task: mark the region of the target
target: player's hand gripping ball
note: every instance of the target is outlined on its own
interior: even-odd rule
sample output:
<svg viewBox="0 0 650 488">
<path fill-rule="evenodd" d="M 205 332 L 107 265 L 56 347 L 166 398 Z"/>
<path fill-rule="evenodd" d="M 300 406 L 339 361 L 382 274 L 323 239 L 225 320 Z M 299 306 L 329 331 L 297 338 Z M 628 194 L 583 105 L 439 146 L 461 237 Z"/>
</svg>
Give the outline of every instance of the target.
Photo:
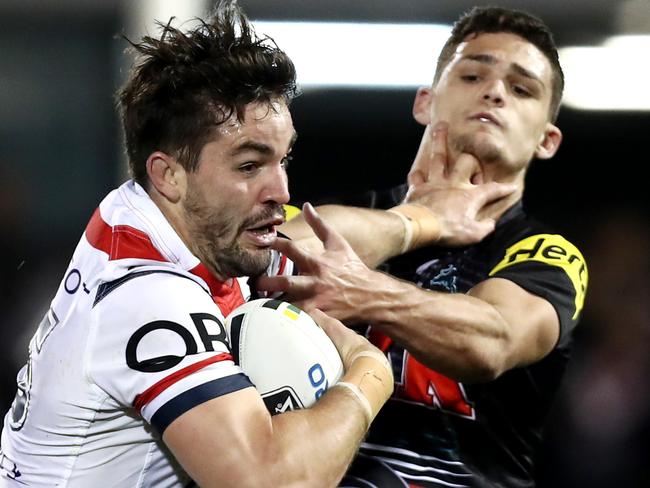
<svg viewBox="0 0 650 488">
<path fill-rule="evenodd" d="M 260 393 L 271 415 L 310 406 L 340 379 L 344 371 L 343 364 L 336 348 L 328 336 L 307 313 L 284 301 L 272 299 L 258 299 L 246 303 L 232 311 L 226 319 L 226 329 L 235 361 L 247 375 Z"/>
</svg>

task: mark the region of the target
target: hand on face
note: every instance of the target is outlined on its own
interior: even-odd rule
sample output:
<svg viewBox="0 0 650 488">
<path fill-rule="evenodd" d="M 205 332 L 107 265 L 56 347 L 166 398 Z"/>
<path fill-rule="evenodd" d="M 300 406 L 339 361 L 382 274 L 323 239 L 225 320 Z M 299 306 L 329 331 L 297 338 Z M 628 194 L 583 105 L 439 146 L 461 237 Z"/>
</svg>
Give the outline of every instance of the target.
<svg viewBox="0 0 650 488">
<path fill-rule="evenodd" d="M 502 184 L 494 182 L 484 182 L 480 162 L 471 154 L 462 153 L 454 161 L 450 158 L 447 145 L 447 124 L 441 121 L 432 129 L 428 125 L 416 158 L 407 178 L 409 186 L 405 202 L 424 206 L 432 211 L 438 218 L 441 228 L 441 235 L 438 243 L 450 246 L 466 245 L 480 241 L 493 230 L 496 220 L 512 201 L 511 197 L 518 188 L 514 185 Z"/>
<path fill-rule="evenodd" d="M 319 309 L 340 320 L 354 319 L 359 308 L 354 291 L 356 283 L 365 279 L 370 271 L 352 249 L 344 238 L 324 222 L 310 204 L 304 204 L 303 209 L 304 218 L 324 245 L 324 251 L 319 254 L 306 252 L 290 240 L 278 238 L 272 247 L 281 252 L 296 263 L 301 272 L 301 276 L 261 276 L 256 283 L 256 287 L 260 290 L 285 293 L 283 298 L 308 312 Z"/>
</svg>

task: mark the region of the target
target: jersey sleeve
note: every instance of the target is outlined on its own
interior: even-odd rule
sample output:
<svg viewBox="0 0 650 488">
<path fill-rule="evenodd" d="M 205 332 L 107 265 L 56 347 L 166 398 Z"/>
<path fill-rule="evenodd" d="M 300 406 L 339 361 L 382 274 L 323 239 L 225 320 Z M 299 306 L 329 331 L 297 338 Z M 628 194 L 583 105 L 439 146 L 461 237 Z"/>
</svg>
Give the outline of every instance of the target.
<svg viewBox="0 0 650 488">
<path fill-rule="evenodd" d="M 154 272 L 135 277 L 115 286 L 95 304 L 89 325 L 93 328 L 87 354 L 88 373 L 90 380 L 121 405 L 132 408 L 161 434 L 172 421 L 195 406 L 214 398 L 251 386 L 249 379 L 234 362 L 230 352 L 222 314 L 205 290 L 197 283 L 187 277 L 163 272 Z"/>
<path fill-rule="evenodd" d="M 586 262 L 579 250 L 569 241 L 557 234 L 536 234 L 522 239 L 507 248 L 501 259 L 488 274 L 492 277 L 504 278 L 514 282 L 526 290 L 547 300 L 552 304 L 558 314 L 560 325 L 560 335 L 559 344 L 564 344 L 577 323 L 584 304 L 588 281 L 588 272 Z"/>
</svg>

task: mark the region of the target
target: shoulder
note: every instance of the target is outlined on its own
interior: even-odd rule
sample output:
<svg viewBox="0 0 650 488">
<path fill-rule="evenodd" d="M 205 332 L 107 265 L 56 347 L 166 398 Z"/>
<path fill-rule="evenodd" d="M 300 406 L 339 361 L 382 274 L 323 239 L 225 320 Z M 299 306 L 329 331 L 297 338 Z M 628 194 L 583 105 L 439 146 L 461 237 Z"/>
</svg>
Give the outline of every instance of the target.
<svg viewBox="0 0 650 488">
<path fill-rule="evenodd" d="M 116 282 L 108 284 L 110 288 L 100 299 L 96 298 L 92 316 L 92 323 L 95 330 L 94 346 L 99 354 L 113 346 L 115 350 L 123 349 L 128 368 L 138 370 L 165 369 L 178 363 L 185 357 L 204 351 L 227 350 L 227 340 L 224 327 L 225 318 L 206 290 L 194 280 L 177 273 L 152 271 L 132 274 Z"/>
<path fill-rule="evenodd" d="M 119 335 L 119 331 L 126 333 L 152 322 L 175 321 L 185 325 L 194 313 L 211 313 L 223 322 L 223 316 L 206 289 L 196 281 L 181 274 L 172 272 L 149 270 L 145 272 L 135 272 L 120 279 L 100 286 L 94 301 L 92 316 L 94 327 L 107 328 Z"/>
<path fill-rule="evenodd" d="M 118 296 L 120 302 L 126 306 L 135 305 L 154 300 L 159 301 L 160 294 L 177 296 L 179 292 L 184 296 L 179 301 L 187 295 L 196 299 L 204 297 L 210 298 L 208 289 L 197 280 L 186 273 L 165 268 L 147 267 L 142 269 L 138 269 L 120 278 L 110 282 L 105 282 L 98 286 L 93 305 L 94 308 L 110 296 L 110 301 L 114 302 Z M 176 293 L 170 294 L 172 290 Z"/>
<path fill-rule="evenodd" d="M 113 289 L 96 302 L 91 318 L 92 338 L 87 359 L 91 376 L 96 384 L 123 405 L 133 406 L 149 421 L 153 422 L 155 413 L 168 402 L 173 415 L 169 413 L 158 427 L 163 430 L 172 417 L 200 402 L 250 385 L 232 359 L 225 329 L 223 315 L 206 290 L 197 282 L 181 274 L 162 272 L 140 273 L 122 282 L 113 284 Z"/>
<path fill-rule="evenodd" d="M 563 235 L 553 232 L 549 227 L 527 218 L 517 218 L 498 229 L 491 244 L 491 260 L 489 276 L 509 279 L 527 290 L 548 300 L 555 308 L 560 319 L 563 336 L 575 326 L 583 308 L 588 284 L 588 272 L 586 260 L 577 246 Z"/>
<path fill-rule="evenodd" d="M 491 244 L 492 250 L 492 261 L 489 274 L 493 276 L 505 271 L 512 272 L 518 269 L 530 271 L 536 269 L 556 272 L 563 275 L 569 280 L 576 295 L 576 300 L 581 308 L 588 281 L 588 273 L 586 260 L 577 246 L 572 242 L 548 226 L 528 217 L 522 211 L 515 214 L 513 218 L 498 227 Z"/>
</svg>

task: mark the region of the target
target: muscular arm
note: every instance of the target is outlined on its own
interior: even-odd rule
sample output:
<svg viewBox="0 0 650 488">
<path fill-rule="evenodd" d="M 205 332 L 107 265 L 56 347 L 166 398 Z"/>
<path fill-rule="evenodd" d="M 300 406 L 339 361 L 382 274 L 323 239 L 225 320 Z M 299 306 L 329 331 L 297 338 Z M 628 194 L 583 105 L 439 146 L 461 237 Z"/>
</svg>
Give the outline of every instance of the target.
<svg viewBox="0 0 650 488">
<path fill-rule="evenodd" d="M 344 474 L 356 451 L 369 424 L 392 392 L 394 383 L 391 370 L 385 357 L 365 339 L 319 311 L 315 311 L 311 314 L 336 345 L 346 370 L 341 382 L 331 388 L 309 409 L 289 412 L 271 417 L 255 388 L 247 388 L 212 399 L 189 410 L 173 421 L 164 432 L 163 440 L 189 475 L 202 487 L 327 487 L 335 486 Z"/>
<path fill-rule="evenodd" d="M 398 215 L 387 211 L 337 205 L 324 205 L 317 208 L 319 215 L 348 240 L 352 247 L 366 265 L 373 268 L 382 262 L 400 253 L 405 236 L 405 225 Z M 301 214 L 300 215 L 282 225 L 279 230 L 296 242 L 304 249 L 313 252 L 319 252 L 323 250 L 323 246 Z"/>
<path fill-rule="evenodd" d="M 491 380 L 510 368 L 531 363 L 545 356 L 554 346 L 559 336 L 559 320 L 554 308 L 547 300 L 528 292 L 511 281 L 498 278 L 490 278 L 476 285 L 467 295 L 442 293 L 422 289 L 412 284 L 370 269 L 362 263 L 344 239 L 315 215 L 310 215 L 310 223 L 324 244 L 326 252 L 317 256 L 304 252 L 290 241 L 278 240 L 276 247 L 293 259 L 304 272 L 304 276 L 261 279 L 257 284 L 263 289 L 286 292 L 292 302 L 307 310 L 318 308 L 339 319 L 349 322 L 364 322 L 372 324 L 403 345 L 419 360 L 431 368 L 459 381 L 471 382 Z"/>
<path fill-rule="evenodd" d="M 318 211 L 323 220 L 346 239 L 365 264 L 373 267 L 394 256 L 419 247 L 435 243 L 448 246 L 465 245 L 478 242 L 493 230 L 496 218 L 505 210 L 507 201 L 517 200 L 519 194 L 516 186 L 493 182 L 477 183 L 473 182 L 477 161 L 472 155 L 462 154 L 450 165 L 447 160 L 446 130 L 440 130 L 426 137 L 428 149 L 420 151 L 414 165 L 417 174 L 427 173 L 420 178 L 408 177 L 411 182 L 407 196 L 408 204 L 395 207 L 388 211 L 331 205 L 318 207 Z M 294 240 L 305 250 L 320 252 L 324 248 L 303 216 L 299 216 L 281 226 L 280 231 Z"/>
<path fill-rule="evenodd" d="M 479 283 L 467 295 L 442 293 L 422 289 L 384 274 L 371 271 L 362 282 L 351 283 L 343 293 L 349 303 L 332 305 L 328 313 L 353 321 L 364 319 L 401 344 L 418 360 L 429 367 L 459 381 L 468 382 L 489 381 L 512 368 L 529 364 L 539 360 L 551 351 L 559 336 L 559 320 L 554 308 L 547 300 L 528 292 L 509 280 L 494 278 Z"/>
<path fill-rule="evenodd" d="M 302 486 L 325 487 L 334 486 L 343 475 L 365 432 L 364 412 L 349 392 L 342 388 L 332 388 L 311 408 L 270 417 L 258 393 L 251 387 L 203 403 L 176 419 L 165 431 L 163 438 L 176 458 L 200 487 L 282 487 Z"/>
<path fill-rule="evenodd" d="M 492 215 L 478 215 L 482 209 L 512 193 L 514 187 L 493 183 L 488 183 L 468 188 L 444 188 L 432 189 L 426 197 L 426 204 L 414 203 L 399 205 L 387 211 L 337 205 L 318 206 L 318 216 L 346 239 L 356 253 L 367 266 L 374 267 L 392 257 L 417 248 L 435 243 L 449 246 L 464 245 L 478 242 L 494 229 L 495 221 Z M 303 209 L 303 214 L 284 224 L 278 229 L 297 243 L 303 250 L 319 253 L 323 251 L 323 244 L 308 223 L 309 215 L 316 212 L 308 203 Z"/>
</svg>

